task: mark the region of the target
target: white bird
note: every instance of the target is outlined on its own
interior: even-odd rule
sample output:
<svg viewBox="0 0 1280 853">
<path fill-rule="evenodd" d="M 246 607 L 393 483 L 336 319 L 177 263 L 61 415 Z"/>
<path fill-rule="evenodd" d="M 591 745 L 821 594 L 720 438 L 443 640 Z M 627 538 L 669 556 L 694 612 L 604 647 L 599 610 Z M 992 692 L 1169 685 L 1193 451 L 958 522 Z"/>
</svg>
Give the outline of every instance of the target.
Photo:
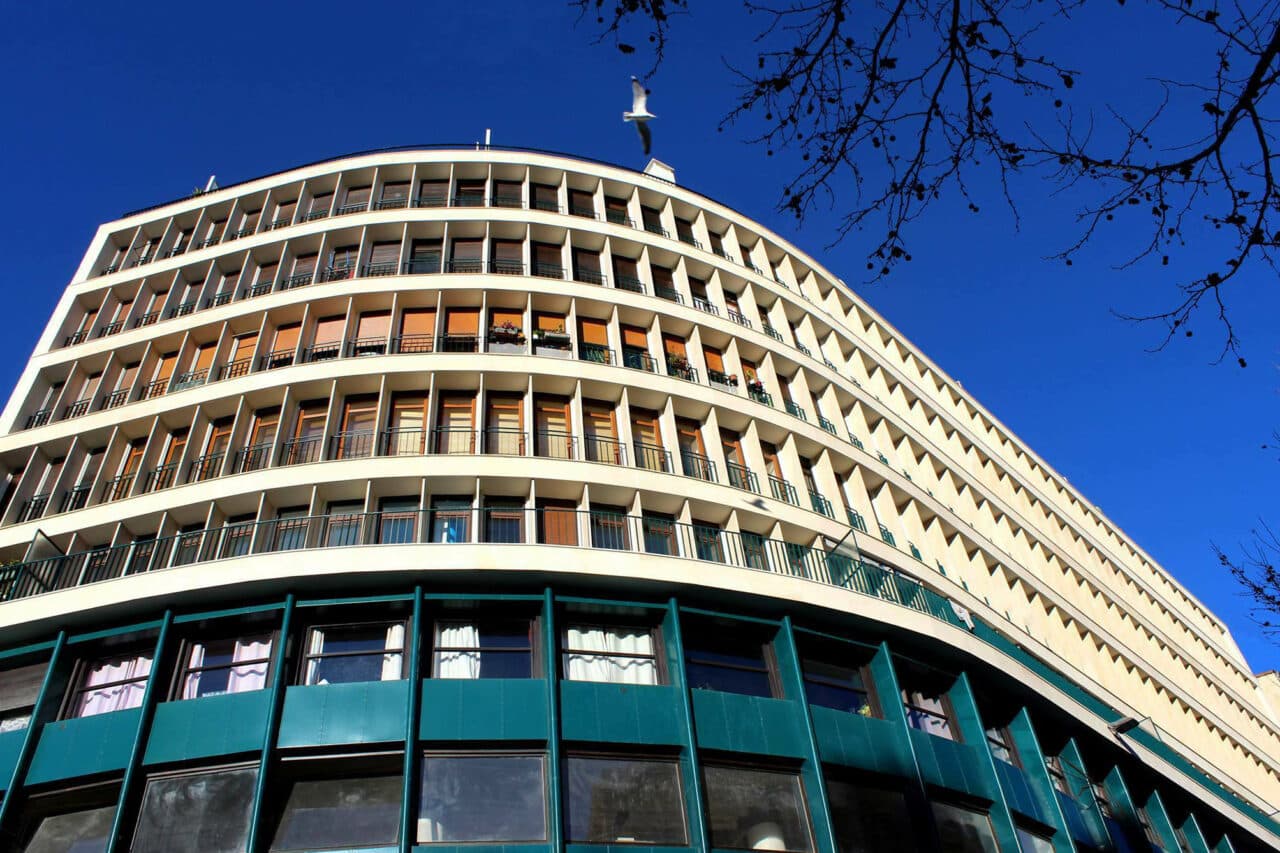
<svg viewBox="0 0 1280 853">
<path fill-rule="evenodd" d="M 644 154 L 649 155 L 651 146 L 651 133 L 647 121 L 657 117 L 648 111 L 646 103 L 649 93 L 636 77 L 632 75 L 631 82 L 633 97 L 632 110 L 623 113 L 623 122 L 634 122 L 642 141 Z"/>
</svg>

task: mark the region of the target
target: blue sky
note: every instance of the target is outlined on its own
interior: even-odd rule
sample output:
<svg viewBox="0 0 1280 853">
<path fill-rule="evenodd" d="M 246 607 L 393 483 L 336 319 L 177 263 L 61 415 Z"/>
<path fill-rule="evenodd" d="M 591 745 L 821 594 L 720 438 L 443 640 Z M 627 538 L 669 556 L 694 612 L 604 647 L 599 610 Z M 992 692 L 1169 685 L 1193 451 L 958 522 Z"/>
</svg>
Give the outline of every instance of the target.
<svg viewBox="0 0 1280 853">
<path fill-rule="evenodd" d="M 396 145 L 477 141 L 491 127 L 495 143 L 569 152 L 638 168 L 645 165 L 633 130 L 619 120 L 629 101 L 627 78 L 649 64 L 592 44 L 593 32 L 559 1 L 456 4 L 366 2 L 358 5 L 317 0 L 306 4 L 219 4 L 217 14 L 178 4 L 10 3 L 0 41 L 1 104 L 8 131 L 1 138 L 11 202 L 0 209 L 0 246 L 10 260 L 0 281 L 14 326 L 0 342 L 0 384 L 11 386 L 97 225 L 122 213 L 184 195 L 214 172 L 224 184 L 350 151 Z M 1279 425 L 1276 318 L 1280 304 L 1274 277 L 1257 272 L 1228 296 L 1250 367 L 1212 366 L 1222 339 L 1207 317 L 1196 325 L 1197 337 L 1151 354 L 1159 330 L 1123 323 L 1110 312 L 1166 308 L 1173 281 L 1148 270 L 1117 272 L 1110 265 L 1123 257 L 1110 235 L 1071 270 L 1041 259 L 1072 240 L 1072 209 L 1032 184 L 1020 227 L 994 203 L 975 216 L 944 202 L 916 227 L 912 262 L 883 283 L 863 283 L 865 236 L 857 235 L 830 249 L 834 217 L 820 210 L 801 229 L 774 212 L 787 164 L 746 143 L 738 131 L 716 132 L 733 84 L 720 56 L 746 46 L 755 23 L 744 16 L 697 14 L 681 22 L 667 63 L 651 83 L 655 154 L 675 167 L 679 181 L 762 221 L 817 256 L 1229 623 L 1255 670 L 1280 667 L 1280 650 L 1251 624 L 1233 584 L 1215 564 L 1209 544 L 1235 545 L 1264 517 L 1280 523 L 1275 487 L 1280 461 L 1260 447 Z M 1154 97 L 1149 85 L 1118 86 L 1115 76 L 1177 57 L 1186 73 L 1204 59 L 1181 31 L 1134 45 L 1133 28 L 1158 24 L 1141 19 L 1080 21 L 1057 36 L 1058 46 L 1085 68 L 1077 94 L 1106 90 L 1137 106 Z M 1120 64 L 1096 71 L 1098 56 Z M 1177 262 L 1197 265 L 1194 252 Z"/>
</svg>

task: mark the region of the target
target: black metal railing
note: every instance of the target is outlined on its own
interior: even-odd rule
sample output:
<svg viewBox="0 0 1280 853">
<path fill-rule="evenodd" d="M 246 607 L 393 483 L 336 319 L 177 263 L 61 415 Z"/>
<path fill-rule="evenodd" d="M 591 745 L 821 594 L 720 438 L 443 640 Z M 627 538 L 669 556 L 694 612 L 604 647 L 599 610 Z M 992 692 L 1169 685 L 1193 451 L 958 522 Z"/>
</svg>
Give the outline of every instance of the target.
<svg viewBox="0 0 1280 853">
<path fill-rule="evenodd" d="M 534 434 L 534 452 L 537 456 L 561 459 L 579 459 L 576 437 L 569 432 L 552 430 L 537 430 Z"/>
<path fill-rule="evenodd" d="M 762 329 L 766 335 L 780 342 L 783 341 L 783 337 L 777 330 L 767 323 L 762 323 Z"/>
<path fill-rule="evenodd" d="M 49 423 L 54 410 L 50 406 L 36 411 L 29 415 L 24 428 L 29 429 L 39 427 Z"/>
<path fill-rule="evenodd" d="M 194 312 L 199 306 L 198 300 L 193 299 L 175 306 L 169 310 L 168 317 L 173 318 L 185 316 Z"/>
<path fill-rule="evenodd" d="M 759 487 L 757 475 L 745 466 L 736 463 L 726 462 L 726 471 L 729 484 L 734 487 L 759 494 Z"/>
<path fill-rule="evenodd" d="M 620 441 L 613 438 L 591 435 L 586 435 L 583 440 L 584 457 L 587 461 L 618 465 L 626 465 L 626 446 Z"/>
<path fill-rule="evenodd" d="M 118 320 L 107 324 L 100 328 L 97 335 L 98 338 L 104 338 L 119 333 L 124 327 L 124 320 Z"/>
<path fill-rule="evenodd" d="M 438 351 L 446 353 L 473 353 L 478 352 L 478 339 L 477 335 L 455 334 L 447 334 L 440 337 Z"/>
<path fill-rule="evenodd" d="M 329 453 L 328 458 L 333 460 L 363 458 L 371 457 L 374 453 L 377 436 L 373 430 L 350 430 L 334 434 L 329 440 Z"/>
<path fill-rule="evenodd" d="M 409 201 L 407 197 L 397 197 L 395 198 L 386 198 L 376 201 L 374 205 L 374 210 L 385 210 L 406 208 Z"/>
<path fill-rule="evenodd" d="M 524 430 L 509 428 L 489 427 L 484 432 L 483 452 L 487 454 L 527 456 L 528 438 Z"/>
<path fill-rule="evenodd" d="M 630 276 L 618 275 L 616 278 L 616 288 L 642 294 L 647 293 L 643 282 L 637 278 Z"/>
<path fill-rule="evenodd" d="M 838 435 L 835 423 L 820 415 L 819 414 L 818 419 L 819 426 L 825 431 L 832 435 Z"/>
<path fill-rule="evenodd" d="M 280 280 L 280 289 L 284 291 L 310 285 L 315 275 L 314 271 L 309 270 L 304 272 L 298 273 L 285 277 Z"/>
<path fill-rule="evenodd" d="M 320 274 L 320 282 L 325 283 L 350 279 L 355 277 L 356 267 L 354 264 L 347 265 L 333 266 L 323 269 Z"/>
<path fill-rule="evenodd" d="M 753 386 L 749 382 L 748 387 L 748 395 L 750 399 L 773 408 L 774 403 L 770 394 L 761 388 Z"/>
<path fill-rule="evenodd" d="M 452 273 L 467 274 L 484 272 L 484 262 L 480 259 L 477 258 L 473 259 L 452 259 L 447 262 L 447 272 Z"/>
<path fill-rule="evenodd" d="M 850 526 L 864 533 L 869 532 L 865 520 L 861 514 L 855 510 L 851 509 L 846 509 L 846 516 Z"/>
<path fill-rule="evenodd" d="M 574 276 L 574 280 L 580 282 L 603 286 L 607 286 L 608 279 L 605 274 L 597 270 L 581 269 L 575 269 Z"/>
<path fill-rule="evenodd" d="M 797 491 L 789 482 L 771 475 L 768 477 L 771 493 L 773 498 L 784 501 L 790 504 L 799 506 Z"/>
<path fill-rule="evenodd" d="M 133 473 L 128 473 L 103 481 L 102 503 L 111 502 L 128 496 L 132 489 L 137 475 Z"/>
<path fill-rule="evenodd" d="M 695 308 L 709 314 L 719 315 L 719 308 L 706 299 L 694 296 L 693 300 L 693 304 Z"/>
<path fill-rule="evenodd" d="M 367 211 L 369 207 L 369 202 L 360 202 L 341 205 L 336 210 L 335 215 L 347 215 Z"/>
<path fill-rule="evenodd" d="M 134 328 L 142 328 L 153 324 L 157 322 L 161 316 L 161 312 L 157 310 L 140 316 L 134 319 Z"/>
<path fill-rule="evenodd" d="M 214 294 L 205 300 L 205 309 L 221 306 L 230 303 L 234 295 L 234 290 Z"/>
<path fill-rule="evenodd" d="M 636 467 L 654 471 L 667 472 L 672 472 L 672 453 L 660 446 L 637 441 L 633 443 L 633 448 Z"/>
<path fill-rule="evenodd" d="M 240 294 L 239 298 L 244 299 L 255 298 L 270 293 L 276 283 L 273 281 L 263 281 L 243 289 Z"/>
<path fill-rule="evenodd" d="M 82 329 L 68 336 L 64 340 L 64 346 L 72 346 L 84 342 L 88 338 L 90 331 L 89 329 Z"/>
<path fill-rule="evenodd" d="M 697 370 L 686 363 L 682 364 L 677 362 L 674 363 L 669 360 L 666 365 L 667 369 L 667 375 L 675 377 L 691 382 L 698 383 L 698 375 Z"/>
<path fill-rule="evenodd" d="M 680 453 L 684 475 L 711 482 L 717 482 L 715 463 L 706 456 L 688 450 L 682 449 Z"/>
<path fill-rule="evenodd" d="M 268 467 L 270 463 L 272 446 L 272 442 L 259 442 L 236 450 L 233 468 L 233 473 L 244 473 L 263 469 Z"/>
<path fill-rule="evenodd" d="M 426 444 L 427 452 L 435 454 L 472 454 L 476 452 L 477 446 L 477 431 L 468 428 L 446 427 L 444 428 L 434 428 L 429 430 Z"/>
<path fill-rule="evenodd" d="M 92 489 L 92 483 L 84 483 L 71 488 L 62 496 L 58 511 L 62 513 L 78 510 L 86 506 Z"/>
<path fill-rule="evenodd" d="M 680 304 L 684 303 L 683 296 L 674 288 L 654 284 L 654 295 L 660 298 Z"/>
<path fill-rule="evenodd" d="M 561 279 L 565 279 L 565 269 L 562 265 L 540 262 L 534 262 L 533 267 L 533 276 Z"/>
<path fill-rule="evenodd" d="M 412 334 L 410 335 L 402 335 L 391 338 L 389 351 L 393 354 L 415 354 L 430 353 L 434 351 L 434 336 L 430 334 Z"/>
<path fill-rule="evenodd" d="M 76 401 L 64 407 L 63 420 L 79 417 L 86 413 L 89 409 L 92 402 L 92 398 L 85 398 Z"/>
<path fill-rule="evenodd" d="M 247 358 L 226 363 L 217 368 L 216 375 L 218 381 L 240 377 L 248 374 L 251 370 L 253 362 L 253 358 Z"/>
<path fill-rule="evenodd" d="M 602 345 L 585 343 L 579 343 L 579 358 L 580 360 L 609 365 L 616 363 L 615 353 L 612 349 Z"/>
<path fill-rule="evenodd" d="M 817 492 L 811 490 L 808 492 L 811 508 L 815 511 L 829 518 L 834 518 L 834 513 L 831 501 L 824 496 Z"/>
<path fill-rule="evenodd" d="M 804 410 L 797 404 L 791 401 L 785 401 L 785 409 L 787 413 L 801 420 L 807 421 L 807 416 Z"/>
<path fill-rule="evenodd" d="M 44 514 L 49 502 L 51 495 L 47 493 L 32 496 L 24 501 L 19 512 L 17 519 L 17 523 L 22 523 L 41 518 Z"/>
<path fill-rule="evenodd" d="M 127 402 L 130 391 L 127 387 L 112 392 L 103 396 L 100 401 L 100 409 L 105 410 L 117 407 Z"/>
<path fill-rule="evenodd" d="M 345 357 L 354 358 L 381 355 L 388 353 L 388 340 L 384 337 L 368 337 L 362 338 L 349 339 L 345 341 L 343 350 Z"/>
<path fill-rule="evenodd" d="M 397 261 L 383 261 L 366 263 L 361 267 L 359 275 L 362 277 L 383 277 L 396 275 L 400 265 Z"/>
<path fill-rule="evenodd" d="M 378 455 L 386 456 L 421 455 L 427 452 L 427 430 L 419 428 L 398 428 L 385 430 L 379 435 L 378 448 Z"/>
<path fill-rule="evenodd" d="M 524 275 L 526 267 L 522 261 L 507 259 L 491 259 L 489 262 L 489 270 L 491 274 L 506 275 Z"/>
<path fill-rule="evenodd" d="M 179 462 L 172 462 L 154 468 L 147 472 L 147 476 L 144 482 L 143 492 L 152 492 L 169 488 L 175 484 L 179 467 Z"/>
<path fill-rule="evenodd" d="M 270 352 L 260 357 L 258 368 L 260 370 L 266 370 L 277 369 L 295 364 L 295 349 L 283 349 Z"/>
<path fill-rule="evenodd" d="M 344 344 L 341 340 L 322 343 L 316 343 L 302 348 L 298 363 L 309 363 L 337 359 L 344 354 Z"/>
<path fill-rule="evenodd" d="M 725 373 L 721 371 L 708 369 L 707 374 L 707 378 L 709 382 L 721 385 L 730 388 L 737 388 L 739 383 L 737 376 Z"/>
<path fill-rule="evenodd" d="M 139 395 L 139 400 L 143 401 L 156 398 L 162 396 L 168 391 L 169 379 L 163 379 L 151 382 L 142 386 Z"/>
<path fill-rule="evenodd" d="M 207 368 L 179 374 L 173 379 L 170 390 L 174 392 L 205 384 L 209 376 L 210 372 Z"/>
<path fill-rule="evenodd" d="M 734 322 L 749 329 L 753 328 L 752 322 L 741 313 L 733 309 L 728 309 L 727 312 L 728 317 Z"/>
<path fill-rule="evenodd" d="M 226 454 L 225 450 L 206 454 L 195 458 L 189 463 L 186 480 L 187 483 L 199 482 L 217 477 L 221 474 Z"/>
<path fill-rule="evenodd" d="M 281 446 L 279 464 L 283 466 L 310 463 L 320 461 L 322 455 L 323 441 L 323 436 L 308 436 L 295 438 L 284 441 Z"/>
</svg>

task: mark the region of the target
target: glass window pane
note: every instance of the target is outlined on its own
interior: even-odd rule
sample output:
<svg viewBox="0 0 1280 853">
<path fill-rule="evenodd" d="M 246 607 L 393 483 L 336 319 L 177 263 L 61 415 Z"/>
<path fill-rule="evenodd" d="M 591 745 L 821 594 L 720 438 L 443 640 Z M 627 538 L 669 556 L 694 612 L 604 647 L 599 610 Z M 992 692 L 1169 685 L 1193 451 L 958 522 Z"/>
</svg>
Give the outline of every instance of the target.
<svg viewBox="0 0 1280 853">
<path fill-rule="evenodd" d="M 1051 840 L 1020 827 L 1016 827 L 1018 841 L 1021 853 L 1054 853 L 1054 847 Z"/>
<path fill-rule="evenodd" d="M 24 853 L 105 853 L 115 811 L 115 805 L 95 809 L 50 816 L 41 821 L 30 841 L 24 849 Z"/>
<path fill-rule="evenodd" d="M 256 767 L 150 780 L 146 786 L 133 846 L 132 853 L 241 853 L 246 845 L 257 773 Z"/>
<path fill-rule="evenodd" d="M 795 774 L 731 767 L 705 766 L 704 771 L 708 817 L 712 847 L 777 851 L 810 851 L 811 841 L 807 813 L 803 804 L 799 777 Z"/>
<path fill-rule="evenodd" d="M 918 849 L 916 843 L 903 792 L 853 784 L 840 780 L 828 779 L 826 783 L 829 803 L 839 853 L 896 853 L 901 850 Z"/>
<path fill-rule="evenodd" d="M 428 757 L 424 758 L 417 836 L 419 842 L 533 842 L 546 840 L 545 776 L 542 756 L 520 756 L 477 755 L 471 756 Z"/>
<path fill-rule="evenodd" d="M 586 626 L 570 626 L 565 633 L 565 677 L 571 680 L 626 684 L 658 684 L 657 666 L 652 633 L 648 628 L 609 628 Z"/>
<path fill-rule="evenodd" d="M 934 802 L 932 808 L 940 839 L 942 853 L 998 853 L 998 848 L 994 838 L 989 818 L 986 814 L 947 804 Z"/>
<path fill-rule="evenodd" d="M 687 843 L 682 797 L 677 764 L 671 761 L 580 757 L 572 756 L 567 759 L 567 816 L 570 843 L 622 843 L 682 846 Z"/>
<path fill-rule="evenodd" d="M 309 851 L 320 849 L 394 845 L 399 841 L 402 777 L 395 775 L 293 782 L 270 851 Z"/>
<path fill-rule="evenodd" d="M 531 622 L 527 619 L 498 619 L 473 623 L 455 622 L 436 623 L 436 650 L 433 656 L 433 676 L 439 678 L 532 678 Z"/>
</svg>

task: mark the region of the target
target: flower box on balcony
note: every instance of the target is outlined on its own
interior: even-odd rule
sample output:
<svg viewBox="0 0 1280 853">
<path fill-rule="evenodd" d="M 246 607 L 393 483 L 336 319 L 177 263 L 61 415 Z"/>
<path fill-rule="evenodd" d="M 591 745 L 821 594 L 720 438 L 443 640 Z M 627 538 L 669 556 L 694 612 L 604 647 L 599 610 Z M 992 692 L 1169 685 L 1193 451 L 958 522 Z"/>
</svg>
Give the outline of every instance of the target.
<svg viewBox="0 0 1280 853">
<path fill-rule="evenodd" d="M 491 327 L 489 333 L 491 340 L 504 343 L 523 343 L 525 339 L 524 334 L 522 329 L 513 325 L 507 325 Z"/>
</svg>

